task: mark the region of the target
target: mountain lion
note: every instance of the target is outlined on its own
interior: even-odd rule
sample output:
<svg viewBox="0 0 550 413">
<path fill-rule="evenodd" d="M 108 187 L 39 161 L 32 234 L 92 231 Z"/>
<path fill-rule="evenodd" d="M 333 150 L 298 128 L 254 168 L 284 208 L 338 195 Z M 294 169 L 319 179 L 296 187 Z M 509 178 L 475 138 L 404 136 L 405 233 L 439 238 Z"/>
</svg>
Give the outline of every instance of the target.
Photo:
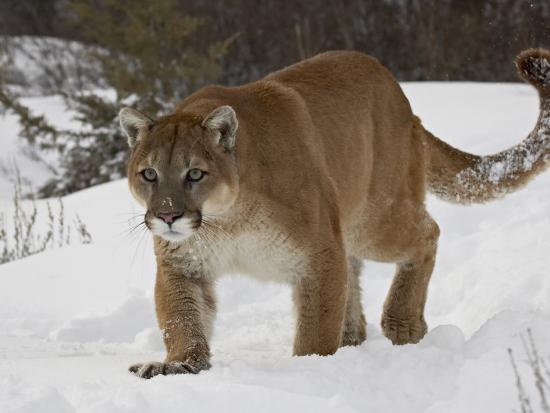
<svg viewBox="0 0 550 413">
<path fill-rule="evenodd" d="M 515 62 L 522 77 L 538 89 L 541 102 L 540 116 L 534 129 L 521 144 L 491 156 L 475 156 L 451 147 L 425 130 L 392 74 L 374 58 L 357 52 L 343 51 L 323 53 L 240 87 L 208 86 L 187 97 L 171 114 L 155 120 L 129 107 L 120 110 L 120 122 L 132 151 L 128 169 L 129 188 L 146 210 L 144 221 L 154 236 L 157 271 L 155 291 L 156 309 L 167 352 L 165 361 L 137 364 L 129 370 L 144 379 L 160 374 L 196 373 L 211 366 L 209 343 L 216 311 L 214 282 L 222 273 L 247 273 L 265 279 L 286 281 L 292 285 L 296 317 L 294 355 L 332 355 L 340 346 L 357 345 L 366 340 L 366 323 L 361 304 L 360 276 L 362 259 L 396 263 L 396 274 L 384 304 L 381 326 L 384 334 L 395 344 L 417 343 L 428 331 L 424 315 L 428 284 L 434 265 L 439 229 L 425 207 L 426 190 L 446 200 L 462 204 L 491 201 L 518 189 L 550 164 L 550 51 L 532 48 L 520 54 Z"/>
</svg>

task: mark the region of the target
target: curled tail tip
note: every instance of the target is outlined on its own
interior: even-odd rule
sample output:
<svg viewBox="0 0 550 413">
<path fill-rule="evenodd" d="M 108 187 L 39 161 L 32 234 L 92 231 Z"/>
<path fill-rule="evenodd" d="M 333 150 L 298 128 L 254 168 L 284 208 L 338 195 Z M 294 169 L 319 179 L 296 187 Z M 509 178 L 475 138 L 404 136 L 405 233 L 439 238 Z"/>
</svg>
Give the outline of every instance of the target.
<svg viewBox="0 0 550 413">
<path fill-rule="evenodd" d="M 515 62 L 520 76 L 538 89 L 541 94 L 546 97 L 550 97 L 550 51 L 542 48 L 534 48 L 525 50 L 518 55 Z"/>
</svg>

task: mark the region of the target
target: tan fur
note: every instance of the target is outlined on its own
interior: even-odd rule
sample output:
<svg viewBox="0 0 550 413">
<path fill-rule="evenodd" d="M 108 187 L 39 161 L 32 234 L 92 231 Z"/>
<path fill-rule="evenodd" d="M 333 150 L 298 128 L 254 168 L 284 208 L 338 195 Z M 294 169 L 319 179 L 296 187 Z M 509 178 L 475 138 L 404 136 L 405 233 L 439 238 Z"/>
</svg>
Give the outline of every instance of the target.
<svg viewBox="0 0 550 413">
<path fill-rule="evenodd" d="M 362 259 L 397 263 L 397 272 L 385 302 L 382 323 L 383 333 L 395 344 L 418 342 L 428 330 L 423 316 L 428 284 L 433 269 L 439 229 L 424 207 L 426 188 L 447 199 L 460 202 L 481 202 L 511 191 L 548 166 L 550 126 L 549 102 L 550 76 L 545 70 L 550 54 L 539 49 L 526 52 L 518 59 L 519 71 L 541 91 L 541 115 L 533 134 L 519 146 L 491 157 L 477 157 L 454 149 L 428 133 L 413 114 L 407 100 L 395 79 L 377 60 L 357 52 L 328 52 L 304 61 L 243 86 L 231 88 L 210 85 L 185 99 L 171 115 L 153 121 L 133 109 L 122 109 L 121 122 L 133 149 L 128 171 L 130 191 L 147 209 L 145 221 L 154 232 L 158 267 L 156 291 L 157 316 L 165 335 L 167 357 L 164 363 L 144 363 L 130 368 L 141 377 L 199 371 L 209 366 L 209 340 L 215 309 L 213 281 L 224 272 L 246 272 L 263 279 L 283 280 L 292 283 L 297 316 L 294 355 L 333 354 L 339 346 L 360 344 L 366 337 L 365 320 L 361 306 L 359 280 Z M 186 180 L 192 167 L 208 172 L 200 182 L 191 183 Z M 156 182 L 147 182 L 140 173 L 150 167 L 159 174 Z M 170 230 L 157 216 L 168 213 L 177 217 Z M 501 161 L 497 176 L 492 168 Z"/>
</svg>

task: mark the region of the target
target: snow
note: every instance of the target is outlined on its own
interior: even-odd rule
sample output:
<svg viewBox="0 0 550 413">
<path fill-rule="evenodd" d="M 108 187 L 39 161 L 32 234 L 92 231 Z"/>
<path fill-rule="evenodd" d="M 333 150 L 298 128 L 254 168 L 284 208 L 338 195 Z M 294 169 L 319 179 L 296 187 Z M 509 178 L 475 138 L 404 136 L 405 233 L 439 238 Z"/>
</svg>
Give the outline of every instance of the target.
<svg viewBox="0 0 550 413">
<path fill-rule="evenodd" d="M 155 268 L 150 234 L 129 231 L 141 209 L 132 199 L 124 180 L 91 188 L 64 198 L 66 217 L 78 213 L 92 234 L 93 244 L 60 248 L 0 266 L 0 412 L 174 412 L 178 411 L 271 412 L 291 411 L 342 412 L 498 412 L 519 410 L 514 375 L 506 349 L 513 348 L 522 378 L 536 409 L 538 402 L 530 371 L 524 360 L 520 334 L 531 328 L 540 350 L 546 356 L 550 343 L 550 255 L 550 172 L 537 177 L 527 188 L 493 203 L 463 207 L 430 198 L 427 206 L 442 228 L 438 256 L 425 315 L 431 330 L 418 345 L 394 346 L 381 335 L 379 323 L 383 301 L 394 270 L 393 266 L 367 262 L 362 277 L 364 306 L 368 323 L 368 341 L 358 347 L 340 349 L 334 357 L 291 357 L 293 323 L 290 287 L 241 277 L 224 278 L 217 285 L 219 308 L 212 345 L 212 369 L 195 376 L 160 376 L 147 381 L 136 378 L 126 371 L 129 364 L 163 358 L 163 345 L 156 325 L 152 292 Z M 486 155 L 506 148 L 526 137 L 537 119 L 538 101 L 534 89 L 520 84 L 408 83 L 403 86 L 423 124 L 436 135 L 461 149 Z M 23 174 L 37 186 L 44 173 L 35 163 L 21 164 L 13 118 L 0 118 L 8 148 L 2 155 L 17 159 Z M 28 98 L 35 106 L 60 123 L 70 121 L 59 102 L 51 98 Z M 0 211 L 9 208 L 11 194 L 5 175 L 0 181 Z"/>
</svg>

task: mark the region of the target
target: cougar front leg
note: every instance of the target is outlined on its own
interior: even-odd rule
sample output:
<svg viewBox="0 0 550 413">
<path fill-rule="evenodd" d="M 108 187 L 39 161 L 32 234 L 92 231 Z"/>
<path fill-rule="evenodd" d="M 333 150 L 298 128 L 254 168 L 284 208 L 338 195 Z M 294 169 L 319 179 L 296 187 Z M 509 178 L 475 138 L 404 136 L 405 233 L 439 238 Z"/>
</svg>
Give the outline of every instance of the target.
<svg viewBox="0 0 550 413">
<path fill-rule="evenodd" d="M 212 283 L 204 278 L 193 278 L 167 270 L 159 269 L 155 289 L 155 296 L 157 316 L 163 336 L 167 354 L 164 362 L 150 362 L 131 366 L 129 370 L 140 377 L 149 378 L 158 375 L 197 373 L 210 367 L 210 354 L 208 340 L 211 334 L 215 310 L 215 302 Z"/>
<path fill-rule="evenodd" d="M 293 353 L 298 356 L 315 354 L 322 355 L 327 355 L 335 353 L 341 343 L 344 317 L 346 305 L 347 286 L 346 259 L 344 253 L 337 249 L 333 250 L 327 249 L 313 257 L 310 267 L 306 274 L 295 283 L 293 294 L 297 315 L 295 340 Z"/>
</svg>

